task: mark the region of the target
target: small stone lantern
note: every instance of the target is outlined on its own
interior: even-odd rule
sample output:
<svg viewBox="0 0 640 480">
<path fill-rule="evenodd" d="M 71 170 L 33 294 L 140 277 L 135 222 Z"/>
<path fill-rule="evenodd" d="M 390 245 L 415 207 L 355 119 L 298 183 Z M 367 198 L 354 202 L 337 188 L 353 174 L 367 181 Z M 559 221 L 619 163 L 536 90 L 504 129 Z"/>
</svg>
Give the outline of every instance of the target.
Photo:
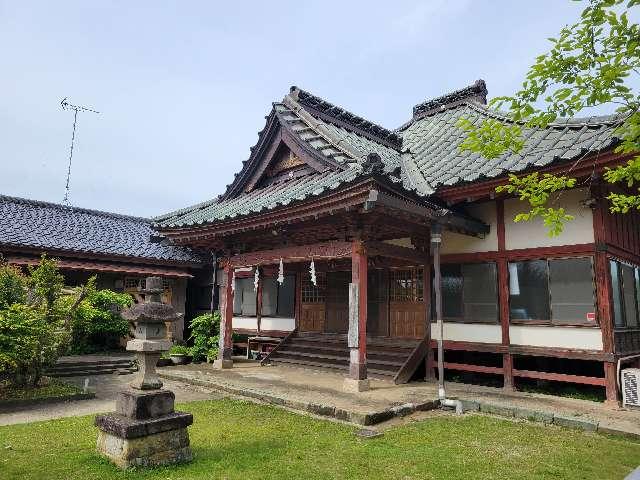
<svg viewBox="0 0 640 480">
<path fill-rule="evenodd" d="M 116 412 L 97 416 L 95 424 L 99 429 L 97 446 L 98 452 L 107 457 L 120 467 L 163 465 L 173 463 L 190 461 L 192 458 L 187 427 L 193 423 L 193 416 L 188 413 L 174 411 L 175 394 L 168 390 L 161 390 L 163 384 L 156 372 L 156 364 L 162 352 L 168 350 L 172 343 L 167 337 L 167 324 L 175 321 L 182 316 L 172 306 L 161 303 L 162 280 L 159 276 L 146 278 L 145 303 L 137 304 L 123 312 L 123 317 L 135 323 L 135 339 L 127 342 L 127 350 L 136 352 L 139 367 L 139 371 L 135 380 L 129 384 L 131 389 L 119 392 L 116 403 Z"/>
</svg>

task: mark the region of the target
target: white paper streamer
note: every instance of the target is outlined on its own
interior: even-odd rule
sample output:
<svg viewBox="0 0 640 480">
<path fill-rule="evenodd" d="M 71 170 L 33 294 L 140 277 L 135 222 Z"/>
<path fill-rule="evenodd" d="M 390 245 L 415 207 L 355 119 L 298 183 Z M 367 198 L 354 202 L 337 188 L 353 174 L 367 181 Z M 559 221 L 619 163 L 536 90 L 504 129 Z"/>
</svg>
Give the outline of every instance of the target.
<svg viewBox="0 0 640 480">
<path fill-rule="evenodd" d="M 254 282 L 254 291 L 257 291 L 259 283 L 260 274 L 259 273 L 259 268 L 257 267 L 255 267 Z"/>
<path fill-rule="evenodd" d="M 277 279 L 277 282 L 281 285 L 283 284 L 284 280 L 283 261 L 281 257 L 279 265 L 279 271 Z"/>
<path fill-rule="evenodd" d="M 310 279 L 313 285 L 316 286 L 317 286 L 317 281 L 315 267 L 314 261 L 312 258 L 309 271 L 310 273 Z"/>
</svg>

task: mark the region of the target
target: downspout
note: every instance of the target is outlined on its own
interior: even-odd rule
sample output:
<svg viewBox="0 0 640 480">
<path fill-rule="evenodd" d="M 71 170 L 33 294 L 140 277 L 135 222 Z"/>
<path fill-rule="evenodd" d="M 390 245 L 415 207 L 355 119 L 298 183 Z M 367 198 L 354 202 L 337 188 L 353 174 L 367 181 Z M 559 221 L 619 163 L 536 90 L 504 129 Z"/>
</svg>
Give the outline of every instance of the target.
<svg viewBox="0 0 640 480">
<path fill-rule="evenodd" d="M 459 400 L 447 399 L 446 394 L 444 378 L 444 350 L 443 346 L 444 330 L 442 311 L 441 269 L 440 266 L 440 247 L 442 240 L 441 229 L 441 225 L 436 223 L 431 225 L 431 246 L 433 254 L 434 280 L 435 303 L 437 326 L 439 333 L 437 342 L 438 348 L 438 396 L 441 407 L 454 407 L 457 414 L 463 414 L 462 404 Z"/>
</svg>

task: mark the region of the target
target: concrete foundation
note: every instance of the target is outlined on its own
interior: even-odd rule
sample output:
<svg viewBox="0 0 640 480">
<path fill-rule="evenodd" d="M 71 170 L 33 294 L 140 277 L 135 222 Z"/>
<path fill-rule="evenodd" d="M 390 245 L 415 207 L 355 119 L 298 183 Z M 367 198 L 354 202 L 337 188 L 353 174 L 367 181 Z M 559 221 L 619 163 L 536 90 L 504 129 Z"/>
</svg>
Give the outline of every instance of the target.
<svg viewBox="0 0 640 480">
<path fill-rule="evenodd" d="M 345 378 L 343 384 L 343 389 L 345 392 L 354 393 L 368 391 L 370 387 L 369 379 L 358 380 L 350 378 Z"/>
<path fill-rule="evenodd" d="M 227 359 L 216 359 L 213 364 L 213 368 L 218 369 L 231 369 L 233 366 L 233 360 Z"/>
</svg>

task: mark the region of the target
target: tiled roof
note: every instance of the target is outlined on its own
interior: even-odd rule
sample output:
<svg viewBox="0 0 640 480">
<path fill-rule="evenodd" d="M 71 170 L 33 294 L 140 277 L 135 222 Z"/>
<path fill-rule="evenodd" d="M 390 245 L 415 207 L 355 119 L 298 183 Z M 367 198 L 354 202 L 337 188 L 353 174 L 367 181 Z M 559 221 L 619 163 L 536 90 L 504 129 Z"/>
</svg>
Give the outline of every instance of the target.
<svg viewBox="0 0 640 480">
<path fill-rule="evenodd" d="M 543 167 L 559 161 L 569 161 L 589 152 L 604 150 L 612 146 L 615 141 L 613 131 L 622 119 L 615 115 L 603 117 L 579 118 L 569 119 L 550 124 L 547 128 L 523 128 L 522 134 L 525 145 L 518 154 L 506 153 L 495 159 L 486 159 L 476 153 L 464 152 L 458 149 L 466 134 L 456 125 L 460 118 L 466 118 L 477 124 L 487 118 L 495 118 L 505 121 L 509 121 L 504 115 L 474 101 L 466 101 L 451 108 L 445 108 L 427 115 L 413 122 L 401 131 L 403 138 L 403 150 L 408 153 L 415 170 L 419 171 L 427 182 L 434 188 L 496 177 L 506 173 L 520 172 L 531 167 Z"/>
<path fill-rule="evenodd" d="M 368 155 L 375 152 L 382 161 L 384 174 L 390 182 L 426 199 L 439 187 L 495 177 L 508 172 L 518 172 L 531 167 L 548 165 L 556 161 L 571 160 L 586 152 L 608 149 L 614 144 L 613 130 L 622 119 L 616 116 L 561 120 L 543 129 L 523 128 L 525 146 L 518 155 L 508 153 L 489 161 L 478 154 L 460 151 L 459 146 L 465 134 L 456 124 L 462 116 L 476 123 L 487 117 L 510 121 L 505 115 L 485 107 L 487 91 L 484 81 L 480 80 L 472 85 L 414 106 L 412 119 L 396 131 L 386 129 L 296 87 L 280 102 L 274 103 L 271 113 L 267 118 L 267 126 L 277 123 L 294 136 L 311 156 L 326 163 L 326 171 L 295 178 L 244 193 L 243 184 L 259 160 L 259 149 L 253 147 L 252 154 L 225 193 L 219 198 L 155 218 L 159 229 L 204 224 L 254 214 L 308 199 L 342 187 L 364 175 L 363 166 Z M 262 139 L 266 128 L 260 134 Z"/>
<path fill-rule="evenodd" d="M 174 263 L 202 263 L 203 259 L 199 255 L 187 248 L 174 246 L 152 241 L 152 235 L 157 235 L 150 220 L 146 219 L 61 205 L 57 204 L 0 195 L 0 250 L 4 247 L 13 247 L 81 253 L 96 254 L 107 256 L 136 258 Z"/>
</svg>

